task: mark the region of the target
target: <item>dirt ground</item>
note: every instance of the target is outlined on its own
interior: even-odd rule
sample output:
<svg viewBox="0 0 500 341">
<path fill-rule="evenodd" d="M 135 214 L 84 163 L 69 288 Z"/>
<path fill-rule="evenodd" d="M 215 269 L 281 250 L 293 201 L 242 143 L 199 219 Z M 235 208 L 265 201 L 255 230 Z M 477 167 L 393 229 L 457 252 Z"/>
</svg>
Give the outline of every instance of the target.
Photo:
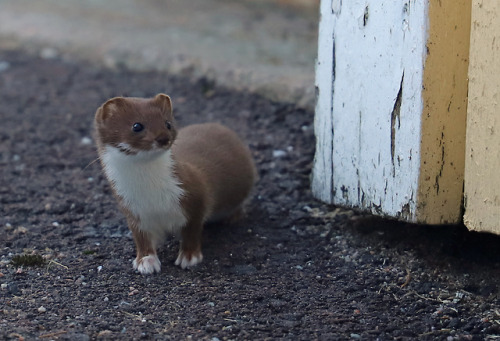
<svg viewBox="0 0 500 341">
<path fill-rule="evenodd" d="M 0 339 L 14 340 L 169 339 L 241 340 L 246 339 L 291 339 L 295 340 L 366 339 L 479 340 L 500 338 L 500 237 L 467 232 L 463 226 L 431 227 L 415 226 L 379 219 L 323 204 L 313 199 L 309 189 L 309 179 L 314 152 L 313 113 L 285 103 L 274 103 L 253 94 L 230 91 L 205 80 L 194 81 L 184 77 L 152 72 L 138 73 L 126 70 L 113 71 L 86 64 L 36 58 L 19 51 L 0 51 Z M 91 136 L 94 111 L 101 103 L 111 96 L 152 96 L 160 91 L 171 95 L 179 125 L 209 121 L 221 122 L 234 129 L 249 143 L 258 166 L 260 178 L 247 208 L 247 217 L 235 226 L 207 226 L 204 233 L 204 263 L 189 271 L 174 266 L 178 245 L 174 240 L 168 240 L 159 252 L 163 272 L 149 277 L 133 272 L 131 262 L 134 256 L 133 242 L 101 171 Z M 35 265 L 23 264 L 22 255 L 42 256 Z"/>
</svg>

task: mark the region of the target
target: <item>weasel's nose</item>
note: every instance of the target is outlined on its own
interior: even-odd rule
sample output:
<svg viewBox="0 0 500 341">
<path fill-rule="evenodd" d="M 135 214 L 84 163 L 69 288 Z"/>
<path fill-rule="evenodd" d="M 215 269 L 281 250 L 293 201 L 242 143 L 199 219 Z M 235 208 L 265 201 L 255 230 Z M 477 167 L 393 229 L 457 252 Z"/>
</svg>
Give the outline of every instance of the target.
<svg viewBox="0 0 500 341">
<path fill-rule="evenodd" d="M 155 140 L 161 148 L 167 145 L 169 141 L 169 140 L 168 136 L 164 135 L 159 135 Z"/>
</svg>

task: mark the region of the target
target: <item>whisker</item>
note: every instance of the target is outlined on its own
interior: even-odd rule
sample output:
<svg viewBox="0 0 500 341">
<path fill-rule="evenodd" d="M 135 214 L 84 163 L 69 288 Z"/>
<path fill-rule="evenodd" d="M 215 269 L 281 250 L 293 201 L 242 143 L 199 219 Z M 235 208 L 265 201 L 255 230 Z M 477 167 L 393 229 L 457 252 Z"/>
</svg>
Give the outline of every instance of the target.
<svg viewBox="0 0 500 341">
<path fill-rule="evenodd" d="M 98 158 L 95 159 L 85 166 L 82 170 L 82 171 L 86 171 L 85 170 L 96 162 L 100 160 L 99 156 Z"/>
</svg>

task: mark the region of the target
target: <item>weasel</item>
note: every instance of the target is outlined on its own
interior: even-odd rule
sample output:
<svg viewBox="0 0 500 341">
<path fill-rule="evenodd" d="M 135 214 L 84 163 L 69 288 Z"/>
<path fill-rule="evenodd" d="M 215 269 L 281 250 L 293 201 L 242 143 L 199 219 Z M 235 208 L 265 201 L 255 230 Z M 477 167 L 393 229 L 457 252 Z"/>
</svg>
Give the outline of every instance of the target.
<svg viewBox="0 0 500 341">
<path fill-rule="evenodd" d="M 219 124 L 211 123 L 190 125 L 178 131 L 173 114 L 171 98 L 164 94 L 159 94 L 150 99 L 117 97 L 109 100 L 97 109 L 95 116 L 95 138 L 102 167 L 132 233 L 136 248 L 136 256 L 132 267 L 144 275 L 160 271 L 161 264 L 156 251 L 166 234 L 173 234 L 180 237 L 180 248 L 175 264 L 184 269 L 200 263 L 203 258 L 201 247 L 202 228 L 205 222 L 236 219 L 243 214 L 243 203 L 252 189 L 256 176 L 255 166 L 249 149 L 233 131 Z"/>
</svg>

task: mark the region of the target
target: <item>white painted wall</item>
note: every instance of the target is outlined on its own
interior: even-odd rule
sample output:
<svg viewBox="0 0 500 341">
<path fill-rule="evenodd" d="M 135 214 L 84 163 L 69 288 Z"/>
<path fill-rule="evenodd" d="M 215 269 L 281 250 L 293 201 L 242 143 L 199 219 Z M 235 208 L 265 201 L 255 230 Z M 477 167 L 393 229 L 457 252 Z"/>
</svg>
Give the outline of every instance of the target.
<svg viewBox="0 0 500 341">
<path fill-rule="evenodd" d="M 318 90 L 315 125 L 317 138 L 316 154 L 312 185 L 313 193 L 322 200 L 344 206 L 362 207 L 376 213 L 399 217 L 412 221 L 416 220 L 418 182 L 420 162 L 421 115 L 423 108 L 422 94 L 423 72 L 426 54 L 427 1 L 333 0 L 333 2 L 322 0 L 321 5 L 318 60 L 316 78 Z"/>
</svg>

